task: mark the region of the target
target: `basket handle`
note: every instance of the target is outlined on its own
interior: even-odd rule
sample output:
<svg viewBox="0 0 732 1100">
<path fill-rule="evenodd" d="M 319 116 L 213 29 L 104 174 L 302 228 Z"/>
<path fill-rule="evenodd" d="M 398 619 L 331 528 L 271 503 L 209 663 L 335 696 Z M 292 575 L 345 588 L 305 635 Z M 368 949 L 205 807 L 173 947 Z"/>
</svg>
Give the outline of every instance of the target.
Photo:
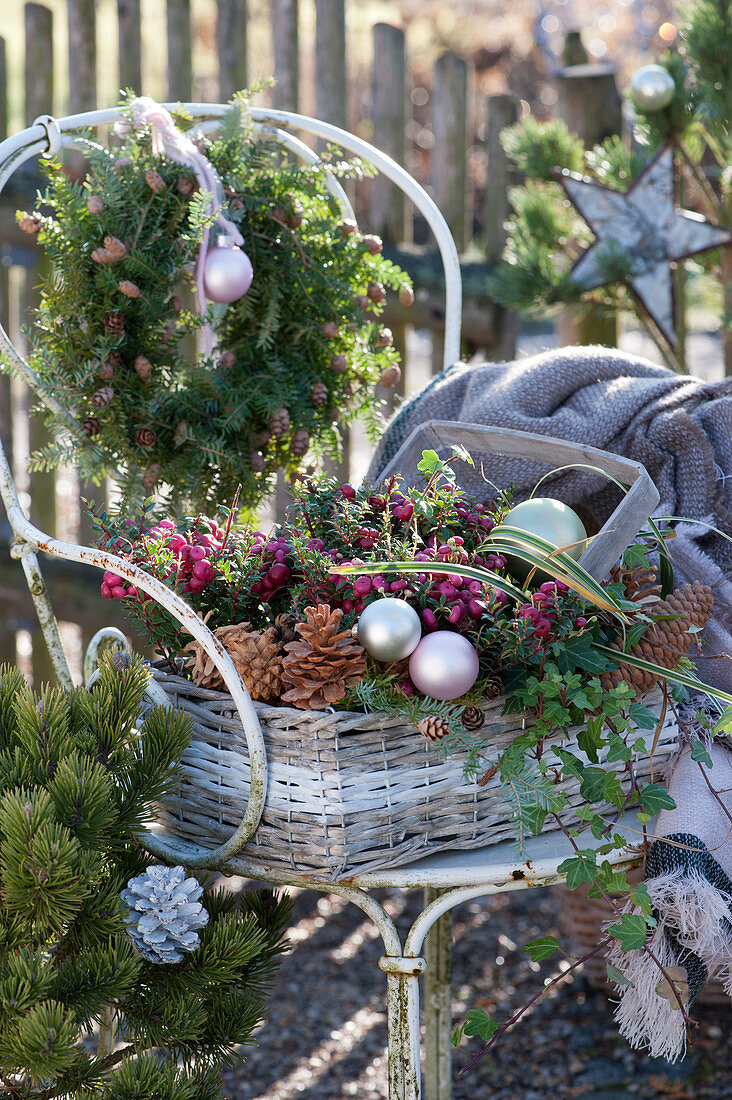
<svg viewBox="0 0 732 1100">
<path fill-rule="evenodd" d="M 545 462 L 548 466 L 574 463 L 594 466 L 620 480 L 629 490 L 579 559 L 579 563 L 597 580 L 603 580 L 650 516 L 660 500 L 658 491 L 646 469 L 641 463 L 583 444 L 511 429 L 453 421 L 429 420 L 415 428 L 407 438 L 379 477 L 380 482 L 404 471 L 414 469 L 423 449 L 431 447 L 436 450 L 458 443 L 473 452 Z"/>
</svg>

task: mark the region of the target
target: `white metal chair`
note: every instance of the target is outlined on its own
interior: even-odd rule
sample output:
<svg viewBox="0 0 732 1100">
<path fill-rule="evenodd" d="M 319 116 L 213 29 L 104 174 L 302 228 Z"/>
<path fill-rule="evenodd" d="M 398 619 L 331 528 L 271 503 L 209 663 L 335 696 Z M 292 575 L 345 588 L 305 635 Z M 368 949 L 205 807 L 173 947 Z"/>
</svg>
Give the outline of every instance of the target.
<svg viewBox="0 0 732 1100">
<path fill-rule="evenodd" d="M 388 1100 L 419 1100 L 421 1094 L 419 1011 L 419 977 L 426 965 L 422 953 L 427 935 L 433 928 L 433 960 L 451 950 L 443 918 L 455 905 L 472 898 L 559 882 L 558 866 L 572 851 L 561 833 L 539 836 L 528 844 L 526 860 L 516 859 L 510 844 L 504 843 L 468 852 L 438 854 L 393 871 L 365 873 L 345 882 L 329 884 L 274 869 L 267 877 L 272 883 L 335 893 L 359 907 L 378 927 L 385 949 L 378 965 L 387 977 L 388 1019 Z M 38 564 L 37 551 L 119 573 L 147 593 L 179 620 L 215 662 L 240 714 L 250 755 L 252 779 L 250 799 L 238 828 L 217 849 L 204 848 L 154 830 L 146 834 L 145 846 L 156 858 L 196 869 L 215 868 L 230 874 L 263 878 L 260 864 L 253 868 L 239 853 L 257 828 L 267 796 L 267 760 L 260 727 L 251 699 L 227 652 L 189 606 L 161 582 L 113 554 L 51 538 L 30 522 L 20 505 L 10 466 L 0 444 L 0 492 L 14 536 L 12 555 L 21 561 L 59 682 L 71 686 L 72 678 Z M 449 366 L 460 357 L 461 282 L 459 258 L 448 227 L 433 201 L 404 169 L 368 143 L 336 127 L 302 115 L 252 108 L 251 117 L 255 128 L 307 162 L 317 162 L 317 155 L 291 131 L 298 130 L 334 143 L 369 162 L 401 188 L 423 214 L 434 233 L 444 265 L 446 289 L 444 365 Z M 122 114 L 115 108 L 55 119 L 44 115 L 27 129 L 0 144 L 0 191 L 20 166 L 34 156 L 55 156 L 61 149 L 74 146 L 81 129 L 114 123 Z M 427 970 L 426 981 L 431 981 L 426 1024 L 426 1100 L 449 1100 L 451 1093 L 450 980 L 431 978 Z M 380 887 L 425 889 L 425 906 L 403 942 L 387 911 L 370 893 Z M 73 419 L 41 385 L 4 330 L 0 329 L 0 352 L 25 377 L 41 398 L 74 428 Z M 228 108 L 224 105 L 187 104 L 197 130 L 213 131 Z M 125 640 L 118 630 L 103 630 L 93 640 L 84 666 L 87 678 L 100 646 Z M 330 177 L 328 184 L 342 217 L 354 217 L 348 198 L 336 178 Z M 636 862 L 632 852 L 622 852 L 614 857 L 619 868 Z M 168 702 L 165 693 L 153 683 L 149 691 L 155 701 Z M 637 830 L 635 814 L 618 824 Z M 586 847 L 601 842 L 582 838 Z"/>
</svg>

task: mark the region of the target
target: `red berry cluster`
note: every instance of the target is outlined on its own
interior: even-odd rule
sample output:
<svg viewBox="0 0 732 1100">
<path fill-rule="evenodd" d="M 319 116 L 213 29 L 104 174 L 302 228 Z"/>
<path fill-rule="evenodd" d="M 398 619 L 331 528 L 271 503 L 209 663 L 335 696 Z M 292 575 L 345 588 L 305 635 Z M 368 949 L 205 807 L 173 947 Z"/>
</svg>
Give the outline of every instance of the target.
<svg viewBox="0 0 732 1100">
<path fill-rule="evenodd" d="M 180 593 L 200 594 L 216 578 L 216 571 L 210 560 L 212 556 L 222 549 L 223 533 L 212 521 L 207 523 L 208 530 L 193 530 L 189 539 L 177 531 L 174 523 L 167 519 L 148 529 L 142 539 L 142 551 L 132 555 L 137 563 L 144 564 L 149 560 L 147 550 L 151 539 L 156 550 L 166 548 L 170 553 L 170 562 L 162 578 Z M 101 589 L 102 596 L 108 599 L 138 596 L 137 586 L 131 585 L 125 588 L 122 579 L 116 573 L 106 572 Z"/>
<path fill-rule="evenodd" d="M 578 630 L 587 626 L 587 618 L 576 613 L 578 609 L 567 585 L 559 580 L 548 580 L 540 585 L 539 590 L 532 594 L 530 601 L 520 606 L 516 615 L 531 624 L 533 636 L 544 644 L 553 634 L 560 616 L 564 625 Z M 560 602 L 560 597 L 570 596 L 569 600 Z"/>
</svg>

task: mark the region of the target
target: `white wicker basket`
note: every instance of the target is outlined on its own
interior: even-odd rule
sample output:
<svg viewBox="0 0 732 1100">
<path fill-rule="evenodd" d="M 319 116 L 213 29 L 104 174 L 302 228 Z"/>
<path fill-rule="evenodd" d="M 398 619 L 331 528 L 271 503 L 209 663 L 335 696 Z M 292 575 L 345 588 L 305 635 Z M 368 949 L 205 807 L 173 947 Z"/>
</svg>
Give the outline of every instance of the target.
<svg viewBox="0 0 732 1100">
<path fill-rule="evenodd" d="M 483 787 L 465 781 L 459 754 L 440 761 L 434 747 L 414 727 L 388 715 L 312 711 L 255 703 L 271 768 L 261 824 L 240 855 L 266 869 L 275 867 L 334 882 L 367 871 L 385 870 L 443 849 L 470 849 L 515 837 L 515 823 L 496 776 Z M 171 701 L 193 717 L 195 736 L 183 759 L 183 776 L 178 791 L 159 805 L 159 818 L 174 835 L 213 847 L 222 842 L 238 824 L 249 795 L 250 772 L 245 737 L 230 695 L 194 686 L 190 681 L 156 670 L 155 677 Z M 482 734 L 487 744 L 500 751 L 522 728 L 521 716 L 502 716 L 503 697 L 488 704 Z M 654 771 L 676 750 L 677 726 L 670 716 L 664 721 L 654 755 Z M 570 798 L 561 818 L 565 824 L 577 824 L 576 807 L 582 803 L 578 781 L 570 777 L 560 785 Z M 634 756 L 634 773 L 641 780 L 650 776 L 650 756 Z M 646 705 L 660 709 L 660 695 L 649 695 Z M 622 772 L 623 764 L 614 763 L 601 766 Z M 572 735 L 563 744 L 571 750 L 577 743 Z M 544 830 L 559 828 L 550 817 Z"/>
</svg>

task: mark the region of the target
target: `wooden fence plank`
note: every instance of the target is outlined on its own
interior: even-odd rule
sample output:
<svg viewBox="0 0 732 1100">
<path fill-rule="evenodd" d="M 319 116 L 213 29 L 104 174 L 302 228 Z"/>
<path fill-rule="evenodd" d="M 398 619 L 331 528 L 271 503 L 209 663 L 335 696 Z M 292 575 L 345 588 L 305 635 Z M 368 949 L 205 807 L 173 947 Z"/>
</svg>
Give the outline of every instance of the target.
<svg viewBox="0 0 732 1100">
<path fill-rule="evenodd" d="M 247 0 L 218 0 L 217 37 L 217 48 L 219 64 L 219 94 L 221 102 L 226 102 L 238 91 L 246 88 L 248 83 L 247 40 Z"/>
<path fill-rule="evenodd" d="M 276 83 L 272 91 L 273 106 L 278 109 L 297 111 L 299 104 L 299 7 L 298 0 L 271 0 L 270 16 L 272 27 L 274 62 L 274 69 L 273 73 Z"/>
<path fill-rule="evenodd" d="M 41 5 L 30 3 L 25 6 L 26 56 L 25 61 L 25 120 L 27 126 L 40 114 L 53 113 L 54 107 L 53 12 Z M 46 473 L 32 473 L 30 479 L 31 519 L 43 530 L 54 535 L 56 528 L 56 500 L 55 475 Z M 55 673 L 39 629 L 33 633 L 33 675 L 35 683 L 55 681 Z M 29 312 L 38 301 L 37 285 L 41 272 L 41 264 L 26 274 L 22 306 L 22 319 L 27 319 Z M 32 417 L 29 426 L 30 452 L 35 451 L 50 441 L 50 435 L 39 417 Z"/>
<path fill-rule="evenodd" d="M 482 232 L 484 249 L 487 261 L 493 264 L 499 262 L 506 240 L 504 224 L 510 213 L 508 190 L 513 183 L 511 167 L 500 140 L 502 130 L 514 124 L 518 118 L 518 100 L 512 95 L 498 94 L 487 98 L 487 128 L 486 137 L 487 169 L 483 203 Z M 518 322 L 516 312 L 504 309 L 495 309 L 495 319 L 498 329 L 494 336 L 490 357 L 507 361 L 515 356 Z"/>
<path fill-rule="evenodd" d="M 119 76 L 118 81 L 120 89 L 131 88 L 139 94 L 142 92 L 142 77 L 141 62 L 142 58 L 141 23 L 140 0 L 117 0 L 119 47 L 118 51 L 119 65 Z"/>
<path fill-rule="evenodd" d="M 467 156 L 469 67 L 467 61 L 451 52 L 445 52 L 435 63 L 433 83 L 433 125 L 434 141 L 431 177 L 434 197 L 450 228 L 459 251 L 464 251 L 471 237 L 467 211 Z"/>
<path fill-rule="evenodd" d="M 192 45 L 190 0 L 167 0 L 167 44 L 168 66 L 167 75 L 169 100 L 176 102 L 186 102 L 191 100 L 192 90 Z"/>
<path fill-rule="evenodd" d="M 12 467 L 13 443 L 13 433 L 11 399 L 11 378 L 5 374 L 0 374 L 0 440 L 8 459 Z M 16 646 L 14 625 L 9 609 L 2 608 L 0 612 L 0 663 L 16 663 Z M 6 42 L 0 37 L 0 141 L 7 136 L 7 73 Z M 9 326 L 9 269 L 5 262 L 4 249 L 0 247 L 0 323 L 7 332 Z M 0 540 L 4 541 L 11 533 L 4 512 L 0 512 Z"/>
<path fill-rule="evenodd" d="M 97 102 L 96 4 L 96 0 L 67 0 L 68 30 L 69 92 L 68 105 L 69 113 L 75 113 L 96 108 Z"/>
</svg>

